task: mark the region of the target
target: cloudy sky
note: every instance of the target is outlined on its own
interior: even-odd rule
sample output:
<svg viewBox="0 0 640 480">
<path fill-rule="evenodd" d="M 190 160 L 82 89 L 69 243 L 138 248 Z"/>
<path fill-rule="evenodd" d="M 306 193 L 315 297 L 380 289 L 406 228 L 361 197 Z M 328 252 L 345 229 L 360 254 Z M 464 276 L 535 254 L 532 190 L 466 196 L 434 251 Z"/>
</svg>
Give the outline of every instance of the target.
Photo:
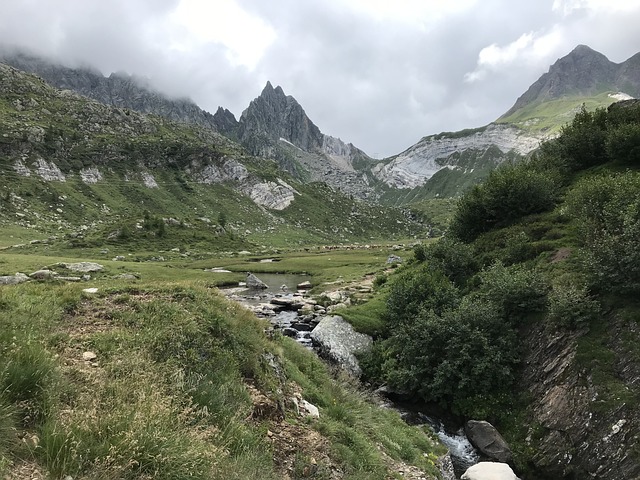
<svg viewBox="0 0 640 480">
<path fill-rule="evenodd" d="M 484 125 L 500 116 L 556 59 L 569 53 L 577 44 L 586 44 L 618 63 L 640 51 L 640 0 L 1 0 L 0 5 L 0 43 L 26 47 L 38 53 L 52 56 L 69 65 L 90 64 L 107 74 L 117 70 L 147 76 L 158 89 L 177 96 L 189 96 L 203 108 L 212 112 L 221 104 L 238 116 L 259 93 L 268 79 L 296 98 L 323 132 L 353 143 L 376 158 L 399 153 L 425 135 Z"/>
</svg>

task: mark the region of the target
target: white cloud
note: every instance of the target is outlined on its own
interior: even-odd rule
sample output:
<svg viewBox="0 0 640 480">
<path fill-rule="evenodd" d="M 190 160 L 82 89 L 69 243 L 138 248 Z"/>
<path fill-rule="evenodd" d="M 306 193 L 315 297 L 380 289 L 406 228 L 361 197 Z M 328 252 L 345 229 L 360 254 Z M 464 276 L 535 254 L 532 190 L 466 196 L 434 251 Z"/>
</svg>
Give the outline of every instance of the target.
<svg viewBox="0 0 640 480">
<path fill-rule="evenodd" d="M 482 49 L 478 56 L 476 69 L 465 74 L 465 82 L 470 83 L 484 80 L 489 73 L 498 71 L 508 68 L 512 68 L 514 64 L 546 62 L 562 43 L 563 37 L 562 32 L 557 28 L 553 28 L 549 33 L 531 32 L 523 34 L 516 40 L 504 46 L 500 46 L 494 43 Z"/>
<path fill-rule="evenodd" d="M 558 12 L 565 16 L 570 15 L 576 11 L 605 11 L 609 12 L 616 11 L 635 11 L 640 5 L 640 0 L 554 0 L 552 7 L 553 12 Z"/>
<path fill-rule="evenodd" d="M 169 18 L 170 23 L 169 28 L 175 35 L 172 44 L 173 49 L 187 52 L 204 44 L 211 42 L 220 43 L 228 49 L 228 59 L 235 66 L 241 65 L 253 69 L 262 58 L 267 48 L 272 44 L 276 37 L 276 33 L 273 28 L 260 18 L 249 13 L 243 9 L 233 0 L 182 0 Z"/>
</svg>

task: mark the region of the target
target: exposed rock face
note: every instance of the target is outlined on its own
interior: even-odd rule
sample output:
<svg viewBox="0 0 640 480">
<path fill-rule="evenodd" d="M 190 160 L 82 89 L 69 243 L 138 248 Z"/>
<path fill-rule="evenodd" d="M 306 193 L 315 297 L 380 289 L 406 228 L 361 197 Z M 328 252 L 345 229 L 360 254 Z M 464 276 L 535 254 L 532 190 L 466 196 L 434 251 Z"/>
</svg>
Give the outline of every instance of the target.
<svg viewBox="0 0 640 480">
<path fill-rule="evenodd" d="M 23 283 L 30 280 L 30 277 L 22 273 L 17 273 L 14 275 L 0 276 L 0 285 L 13 285 Z"/>
<path fill-rule="evenodd" d="M 624 401 L 624 395 L 635 395 L 640 384 L 640 369 L 633 353 L 640 341 L 640 330 L 635 320 L 620 318 L 610 318 L 610 326 L 601 340 L 611 350 L 610 368 L 615 376 L 612 385 L 599 385 L 594 382 L 590 366 L 578 363 L 577 355 L 579 338 L 586 332 L 559 332 L 550 339 L 543 326 L 534 326 L 526 335 L 527 353 L 523 362 L 522 382 L 519 388 L 529 392 L 534 400 L 529 411 L 531 428 L 527 440 L 536 452 L 533 458 L 534 465 L 551 478 L 597 478 L 601 480 L 640 479 L 640 411 L 636 401 Z M 608 389 L 617 384 L 620 393 L 614 394 Z"/>
<path fill-rule="evenodd" d="M 591 96 L 609 90 L 619 90 L 635 97 L 640 96 L 640 54 L 635 55 L 623 63 L 619 64 L 609 61 L 607 57 L 584 45 L 579 45 L 574 50 L 564 57 L 559 59 L 550 67 L 549 72 L 543 75 L 521 96 L 517 100 L 513 107 L 502 116 L 506 117 L 528 104 L 555 99 L 571 95 Z"/>
<path fill-rule="evenodd" d="M 303 150 L 309 152 L 319 149 L 323 143 L 323 136 L 319 129 L 307 116 L 304 110 L 294 98 L 286 95 L 280 86 L 274 88 L 268 81 L 260 96 L 253 100 L 247 109 L 243 112 L 239 122 L 238 138 L 242 143 L 250 146 L 253 154 L 262 155 L 267 153 L 259 143 L 254 141 L 256 137 L 265 136 L 273 141 L 283 138 Z"/>
<path fill-rule="evenodd" d="M 503 463 L 489 462 L 481 462 L 467 469 L 467 471 L 462 475 L 461 480 L 519 480 L 509 465 Z"/>
<path fill-rule="evenodd" d="M 93 262 L 79 262 L 77 263 L 61 263 L 60 266 L 74 272 L 88 273 L 102 271 L 105 267 L 103 265 Z"/>
<path fill-rule="evenodd" d="M 426 137 L 394 158 L 388 163 L 380 163 L 372 170 L 375 176 L 390 186 L 397 188 L 414 188 L 422 185 L 436 173 L 448 165 L 443 161 L 455 154 L 470 151 L 477 151 L 479 156 L 488 149 L 496 147 L 505 155 L 509 152 L 514 151 L 520 154 L 526 154 L 538 147 L 544 137 L 540 135 L 534 135 L 509 125 L 491 124 L 486 127 L 465 132 L 451 133 L 445 133 Z"/>
<path fill-rule="evenodd" d="M 293 201 L 295 199 L 294 190 L 289 186 L 273 183 L 275 182 L 264 182 L 252 186 L 249 192 L 250 198 L 256 203 L 270 209 L 278 210 L 282 210 L 288 207 Z"/>
<path fill-rule="evenodd" d="M 40 158 L 34 162 L 34 167 L 37 173 L 43 180 L 48 181 L 57 181 L 64 182 L 66 181 L 66 177 L 55 163 L 46 161 Z"/>
<path fill-rule="evenodd" d="M 360 333 L 354 331 L 352 326 L 340 316 L 324 316 L 311 333 L 311 338 L 319 350 L 320 355 L 335 363 L 347 372 L 356 377 L 360 377 L 361 369 L 354 354 L 365 351 L 371 347 L 372 343 L 372 339 L 370 336 Z"/>
<path fill-rule="evenodd" d="M 511 461 L 512 453 L 507 443 L 496 429 L 489 422 L 483 421 L 479 421 L 469 420 L 465 426 L 465 432 L 469 440 L 482 454 L 491 459 L 504 463 Z"/>
<path fill-rule="evenodd" d="M 81 178 L 83 182 L 89 184 L 93 184 L 97 183 L 103 179 L 102 175 L 99 170 L 95 167 L 81 169 L 79 173 Z"/>
</svg>

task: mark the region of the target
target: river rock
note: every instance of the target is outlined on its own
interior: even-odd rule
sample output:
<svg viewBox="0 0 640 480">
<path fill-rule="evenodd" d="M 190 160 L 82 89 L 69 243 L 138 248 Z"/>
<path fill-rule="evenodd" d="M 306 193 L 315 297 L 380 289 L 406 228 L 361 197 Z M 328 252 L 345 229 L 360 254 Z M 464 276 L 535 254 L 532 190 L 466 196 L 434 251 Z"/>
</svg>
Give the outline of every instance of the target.
<svg viewBox="0 0 640 480">
<path fill-rule="evenodd" d="M 359 377 L 361 373 L 361 369 L 354 354 L 365 351 L 371 348 L 372 342 L 372 338 L 368 335 L 356 332 L 351 325 L 340 316 L 324 316 L 311 333 L 311 338 L 313 342 L 318 348 L 320 355 L 335 363 L 347 372 L 355 377 Z"/>
<path fill-rule="evenodd" d="M 512 457 L 511 451 L 507 443 L 496 429 L 489 422 L 470 420 L 465 424 L 465 432 L 471 443 L 483 454 L 491 459 L 506 463 L 510 461 Z"/>
<path fill-rule="evenodd" d="M 64 268 L 71 271 L 84 273 L 88 273 L 102 271 L 104 268 L 104 266 L 97 263 L 91 262 L 80 262 L 76 263 L 60 263 L 59 265 Z"/>
<path fill-rule="evenodd" d="M 46 280 L 54 278 L 58 275 L 57 273 L 47 269 L 42 269 L 31 273 L 31 274 L 28 275 L 33 279 L 40 280 Z"/>
<path fill-rule="evenodd" d="M 14 275 L 4 276 L 0 276 L 0 285 L 13 285 L 23 283 L 30 280 L 29 276 L 22 273 L 17 273 Z"/>
<path fill-rule="evenodd" d="M 267 289 L 268 285 L 263 282 L 253 274 L 249 273 L 248 272 L 246 279 L 246 285 L 248 288 L 257 289 Z"/>
<path fill-rule="evenodd" d="M 481 462 L 468 468 L 461 478 L 461 480 L 519 480 L 511 468 L 506 463 L 488 462 Z"/>
<path fill-rule="evenodd" d="M 307 290 L 312 288 L 312 285 L 310 281 L 306 281 L 297 285 L 297 289 L 300 290 Z"/>
</svg>

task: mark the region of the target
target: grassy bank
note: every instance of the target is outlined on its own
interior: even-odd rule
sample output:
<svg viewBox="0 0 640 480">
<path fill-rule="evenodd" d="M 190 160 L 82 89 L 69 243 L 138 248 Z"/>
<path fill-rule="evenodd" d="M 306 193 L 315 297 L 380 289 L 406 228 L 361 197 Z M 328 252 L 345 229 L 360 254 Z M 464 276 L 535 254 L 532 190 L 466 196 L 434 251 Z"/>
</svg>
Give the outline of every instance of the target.
<svg viewBox="0 0 640 480">
<path fill-rule="evenodd" d="M 125 262 L 106 262 L 108 274 L 91 282 L 99 288 L 97 295 L 82 292 L 89 284 L 65 284 L 53 281 L 0 287 L 0 439 L 0 471 L 8 478 L 22 478 L 26 471 L 57 478 L 70 475 L 75 479 L 150 478 L 171 479 L 194 478 L 393 478 L 399 465 L 413 464 L 435 477 L 434 461 L 441 450 L 427 434 L 404 424 L 396 413 L 376 407 L 354 385 L 335 379 L 317 357 L 288 338 L 264 336 L 265 324 L 239 306 L 224 299 L 204 276 L 193 278 L 194 269 L 167 268 L 153 263 L 139 281 L 128 282 L 111 278 Z M 26 270 L 68 259 L 4 254 L 1 265 L 3 272 Z M 290 399 L 296 394 L 319 407 L 320 419 L 301 418 Z M 171 282 L 150 269 L 172 271 Z"/>
</svg>

